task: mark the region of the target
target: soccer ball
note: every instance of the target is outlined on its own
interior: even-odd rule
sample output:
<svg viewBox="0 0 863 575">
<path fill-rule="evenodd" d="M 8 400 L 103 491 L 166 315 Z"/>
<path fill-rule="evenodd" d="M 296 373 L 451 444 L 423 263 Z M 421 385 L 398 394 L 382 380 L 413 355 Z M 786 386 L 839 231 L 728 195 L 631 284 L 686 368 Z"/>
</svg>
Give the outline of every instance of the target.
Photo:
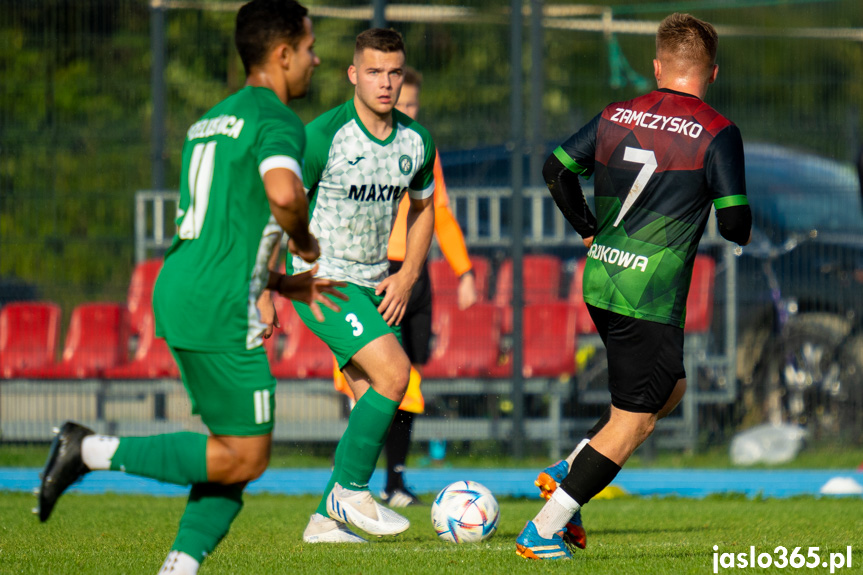
<svg viewBox="0 0 863 575">
<path fill-rule="evenodd" d="M 445 541 L 457 543 L 477 542 L 487 540 L 495 533 L 499 519 L 499 505 L 491 491 L 481 484 L 471 481 L 460 481 L 447 486 L 437 495 L 431 509 L 432 524 L 438 536 Z"/>
</svg>

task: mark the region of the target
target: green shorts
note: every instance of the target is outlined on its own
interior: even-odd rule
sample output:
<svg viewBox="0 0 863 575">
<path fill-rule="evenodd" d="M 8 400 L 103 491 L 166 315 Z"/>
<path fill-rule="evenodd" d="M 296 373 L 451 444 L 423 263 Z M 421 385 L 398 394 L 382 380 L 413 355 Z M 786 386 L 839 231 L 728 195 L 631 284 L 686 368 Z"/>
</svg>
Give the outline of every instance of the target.
<svg viewBox="0 0 863 575">
<path fill-rule="evenodd" d="M 401 341 L 401 329 L 397 326 L 389 326 L 383 318 L 377 308 L 383 299 L 384 295 L 376 295 L 374 289 L 347 283 L 347 286 L 338 289 L 349 297 L 348 302 L 333 298 L 342 311 L 335 312 L 324 306 L 320 306 L 324 315 L 324 321 L 318 321 L 313 315 L 308 305 L 294 301 L 293 305 L 306 326 L 328 346 L 335 356 L 341 369 L 349 362 L 355 353 L 377 338 L 392 333 Z"/>
<path fill-rule="evenodd" d="M 254 349 L 237 352 L 205 352 L 171 348 L 192 404 L 192 413 L 200 415 L 203 422 L 213 434 L 232 436 L 254 436 L 270 434 L 274 426 L 276 380 L 271 374 L 266 353 L 262 346 Z"/>
</svg>

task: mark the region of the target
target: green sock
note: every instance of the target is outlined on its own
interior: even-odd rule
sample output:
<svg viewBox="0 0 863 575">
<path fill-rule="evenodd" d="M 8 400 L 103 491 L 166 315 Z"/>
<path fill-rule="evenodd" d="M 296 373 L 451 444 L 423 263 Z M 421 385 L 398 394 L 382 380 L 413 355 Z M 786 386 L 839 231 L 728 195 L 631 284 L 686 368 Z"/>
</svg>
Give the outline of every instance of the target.
<svg viewBox="0 0 863 575">
<path fill-rule="evenodd" d="M 206 464 L 207 436 L 202 434 L 190 432 L 177 433 L 142 437 L 124 437 L 120 439 L 117 449 L 111 460 L 111 470 L 119 470 L 130 474 L 147 477 L 174 484 L 185 485 L 207 482 L 207 468 Z"/>
<path fill-rule="evenodd" d="M 211 553 L 228 531 L 232 522 L 243 506 L 242 495 L 244 484 L 224 485 L 212 483 L 193 484 L 185 511 L 180 521 L 178 532 L 171 549 L 185 553 L 200 562 Z"/>
<path fill-rule="evenodd" d="M 348 426 L 342 437 L 336 451 L 335 468 L 316 512 L 326 515 L 326 499 L 335 482 L 348 489 L 358 490 L 367 489 L 369 480 L 374 470 L 394 416 L 399 406 L 399 402 L 391 400 L 381 395 L 370 387 L 357 402 L 350 414 Z"/>
<path fill-rule="evenodd" d="M 334 462 L 333 471 L 323 493 L 323 495 L 315 512 L 327 517 L 329 516 L 326 507 L 326 500 L 333 487 L 336 482 L 336 470 L 340 469 L 343 459 L 344 450 L 343 446 L 345 445 L 344 435 L 337 445 L 334 457 Z"/>
</svg>

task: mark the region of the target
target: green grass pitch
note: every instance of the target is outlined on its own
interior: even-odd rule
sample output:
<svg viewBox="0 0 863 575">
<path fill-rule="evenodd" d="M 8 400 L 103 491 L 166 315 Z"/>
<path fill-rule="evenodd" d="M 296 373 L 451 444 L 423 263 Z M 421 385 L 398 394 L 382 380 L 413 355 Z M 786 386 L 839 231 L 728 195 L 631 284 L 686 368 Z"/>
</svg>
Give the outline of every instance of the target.
<svg viewBox="0 0 863 575">
<path fill-rule="evenodd" d="M 713 546 L 717 544 L 722 552 L 770 552 L 781 545 L 792 551 L 794 547 L 819 547 L 822 556 L 853 546 L 853 566 L 836 572 L 859 573 L 863 567 L 863 498 L 806 498 L 753 500 L 735 496 L 712 497 L 702 500 L 633 497 L 594 501 L 584 509 L 589 548 L 576 553 L 573 562 L 530 562 L 516 556 L 513 542 L 523 526 L 541 508 L 541 500 L 502 499 L 499 529 L 491 540 L 478 544 L 453 545 L 438 540 L 430 525 L 429 506 L 405 509 L 413 527 L 397 538 L 374 538 L 369 545 L 345 546 L 303 544 L 300 537 L 317 498 L 258 494 L 246 496 L 246 504 L 229 534 L 201 569 L 201 575 L 301 573 L 376 574 L 501 573 L 512 574 L 560 572 L 584 574 L 713 574 Z M 155 574 L 170 547 L 185 501 L 180 498 L 141 496 L 68 494 L 61 499 L 50 521 L 42 525 L 30 511 L 36 502 L 33 494 L 2 492 L 0 496 L 0 573 L 45 574 Z M 789 568 L 722 569 L 718 572 L 777 573 L 801 572 Z M 807 573 L 828 573 L 828 568 L 804 569 Z"/>
</svg>

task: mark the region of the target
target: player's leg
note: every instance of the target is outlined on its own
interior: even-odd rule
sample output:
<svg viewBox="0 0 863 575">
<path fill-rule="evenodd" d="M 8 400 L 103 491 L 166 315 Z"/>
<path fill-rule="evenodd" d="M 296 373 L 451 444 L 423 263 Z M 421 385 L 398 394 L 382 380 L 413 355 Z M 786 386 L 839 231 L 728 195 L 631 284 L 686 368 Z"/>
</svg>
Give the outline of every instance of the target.
<svg viewBox="0 0 863 575">
<path fill-rule="evenodd" d="M 208 482 L 197 483 L 193 485 L 174 543 L 163 567 L 165 573 L 195 573 L 194 562 L 199 565 L 211 553 L 228 532 L 231 524 L 243 506 L 242 494 L 246 484 L 262 475 L 269 462 L 274 421 L 276 380 L 271 375 L 267 358 L 262 347 L 244 352 L 228 354 L 201 354 L 179 351 L 175 353 L 190 394 L 203 421 L 213 434 L 208 440 L 207 459 Z M 179 570 L 184 561 L 191 569 Z"/>
<path fill-rule="evenodd" d="M 350 416 L 348 426 L 337 448 L 334 471 L 330 482 L 332 489 L 325 499 L 327 513 L 332 518 L 342 520 L 372 534 L 381 535 L 397 534 L 407 529 L 410 525 L 407 519 L 380 505 L 373 499 L 368 489 L 368 484 L 387 436 L 389 428 L 407 384 L 410 366 L 398 340 L 393 334 L 387 334 L 371 342 L 354 354 L 349 367 L 343 370 L 357 400 Z"/>
<path fill-rule="evenodd" d="M 351 299 L 343 303 L 340 313 L 325 308 L 323 323 L 313 319 L 306 305 L 294 302 L 295 308 L 308 327 L 330 347 L 337 359 L 357 401 L 350 414 L 347 428 L 336 449 L 334 470 L 317 510 L 318 515 L 344 521 L 376 535 L 397 534 L 408 528 L 410 522 L 375 502 L 368 490 L 368 483 L 375 466 L 394 415 L 402 398 L 409 379 L 410 365 L 397 336 L 398 330 L 388 326 L 376 309 L 383 297 L 375 294 L 373 289 L 349 284 L 343 290 Z"/>
<path fill-rule="evenodd" d="M 265 352 L 260 348 L 234 354 L 208 353 L 173 350 L 195 412 L 200 414 L 213 436 L 187 432 L 144 437 L 114 437 L 97 435 L 81 426 L 68 422 L 55 440 L 43 478 L 43 487 L 40 493 L 40 518 L 46 519 L 63 489 L 83 474 L 95 469 L 116 470 L 182 485 L 193 485 L 191 496 L 169 562 L 175 573 L 194 573 L 201 561 L 217 544 L 242 506 L 242 485 L 262 474 L 269 460 L 275 391 L 275 381 L 270 374 Z"/>
<path fill-rule="evenodd" d="M 609 420 L 575 458 L 570 470 L 548 502 L 532 522 L 539 538 L 555 540 L 575 513 L 610 483 L 633 452 L 652 432 L 659 413 L 664 410 L 667 414 L 679 398 L 673 398 L 675 392 L 681 393 L 685 389 L 683 365 L 683 333 L 681 329 L 608 313 L 608 330 L 609 385 L 612 395 L 612 406 Z M 530 549 L 526 545 L 516 544 L 521 554 L 530 557 Z"/>
</svg>

